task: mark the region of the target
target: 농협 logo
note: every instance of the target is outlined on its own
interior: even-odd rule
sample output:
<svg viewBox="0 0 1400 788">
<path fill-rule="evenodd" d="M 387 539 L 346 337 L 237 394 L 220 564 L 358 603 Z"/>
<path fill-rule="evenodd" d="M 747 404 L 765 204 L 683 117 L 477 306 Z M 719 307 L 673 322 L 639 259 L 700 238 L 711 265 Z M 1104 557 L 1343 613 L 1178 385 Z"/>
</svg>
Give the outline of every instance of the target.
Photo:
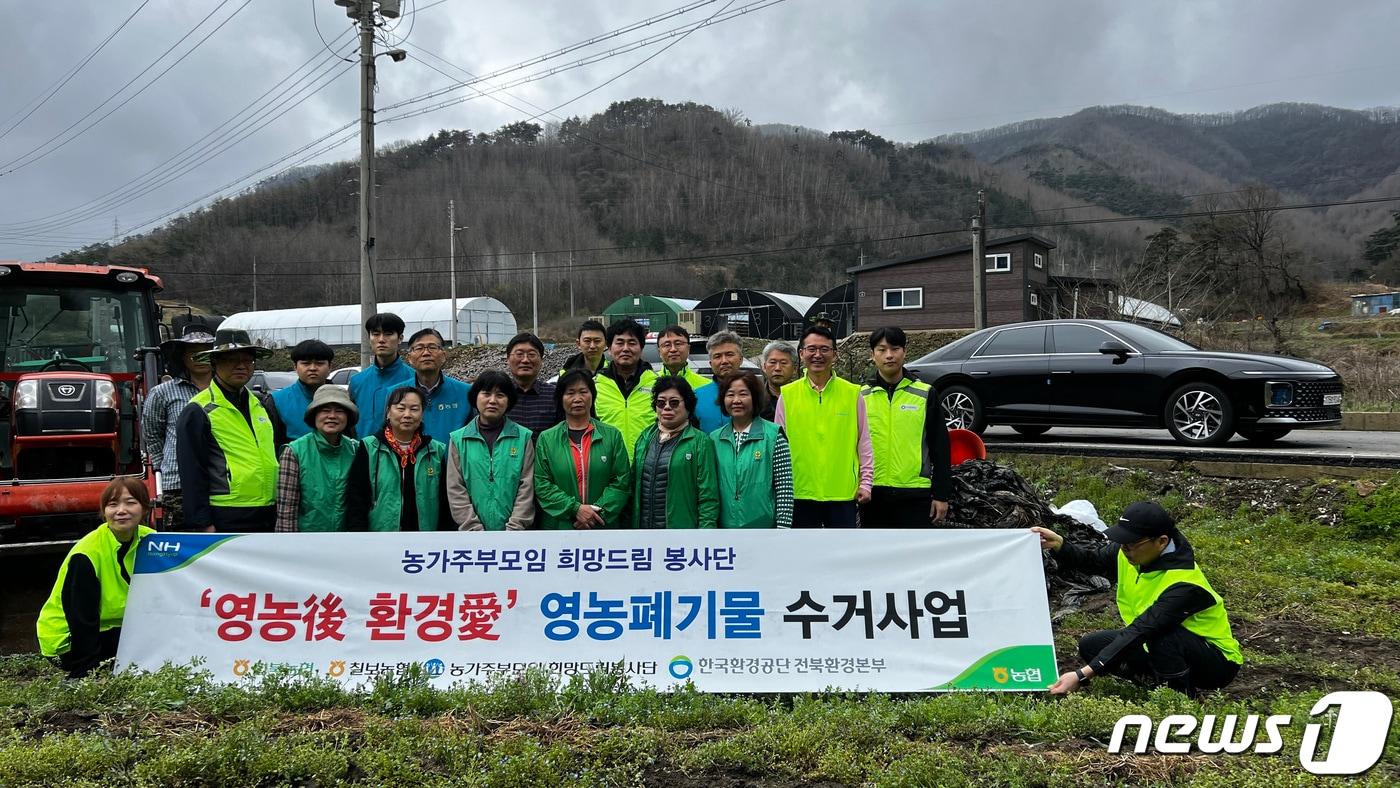
<svg viewBox="0 0 1400 788">
<path fill-rule="evenodd" d="M 689 657 L 682 655 L 678 655 L 672 659 L 669 665 L 669 671 L 672 676 L 679 680 L 683 680 L 689 677 L 693 672 L 693 664 Z"/>
<path fill-rule="evenodd" d="M 1305 726 L 1298 758 L 1305 770 L 1316 775 L 1354 775 L 1363 773 L 1375 765 L 1383 753 L 1393 715 L 1392 703 L 1386 695 L 1372 691 L 1338 691 L 1327 694 L 1316 702 L 1310 710 L 1311 718 L 1326 714 L 1333 720 L 1330 742 L 1322 758 L 1318 760 L 1323 723 L 1311 722 Z M 1146 754 L 1150 743 L 1156 752 L 1167 754 L 1188 754 L 1194 747 L 1203 754 L 1239 754 L 1251 750 L 1258 754 L 1278 753 L 1283 747 L 1282 729 L 1293 723 L 1290 715 L 1272 715 L 1262 720 L 1265 741 L 1257 741 L 1261 719 L 1258 715 L 1247 715 L 1241 727 L 1237 715 L 1195 717 L 1184 714 L 1169 715 L 1158 724 L 1153 737 L 1151 717 L 1136 714 L 1122 717 L 1116 724 L 1108 748 L 1111 753 L 1120 753 L 1129 726 L 1138 726 L 1133 753 Z"/>
</svg>

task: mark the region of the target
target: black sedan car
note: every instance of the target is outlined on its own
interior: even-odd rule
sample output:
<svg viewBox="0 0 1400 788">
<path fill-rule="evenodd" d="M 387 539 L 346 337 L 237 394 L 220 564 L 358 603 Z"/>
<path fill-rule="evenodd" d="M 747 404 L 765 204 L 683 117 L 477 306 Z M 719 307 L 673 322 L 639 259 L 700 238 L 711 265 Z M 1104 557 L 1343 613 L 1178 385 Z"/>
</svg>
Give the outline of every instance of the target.
<svg viewBox="0 0 1400 788">
<path fill-rule="evenodd" d="M 909 369 L 938 390 L 949 425 L 980 432 L 991 424 L 1008 425 L 1025 435 L 1041 435 L 1054 426 L 1164 428 L 1181 444 L 1214 445 L 1228 441 L 1234 433 L 1260 444 L 1277 440 L 1294 429 L 1330 426 L 1340 423 L 1343 385 L 1337 373 L 1326 366 L 1283 356 L 1205 351 L 1157 330 L 1133 323 L 1102 320 L 1050 320 L 998 326 L 979 331 L 935 351 L 909 365 Z"/>
</svg>

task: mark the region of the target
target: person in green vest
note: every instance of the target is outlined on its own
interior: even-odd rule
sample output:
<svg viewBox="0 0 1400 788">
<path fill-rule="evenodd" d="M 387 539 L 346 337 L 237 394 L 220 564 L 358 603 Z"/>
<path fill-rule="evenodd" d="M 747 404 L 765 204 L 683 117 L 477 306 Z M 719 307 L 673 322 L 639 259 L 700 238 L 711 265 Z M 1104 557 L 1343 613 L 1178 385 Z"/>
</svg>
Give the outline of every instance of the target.
<svg viewBox="0 0 1400 788">
<path fill-rule="evenodd" d="M 793 528 L 852 528 L 859 527 L 857 505 L 869 502 L 874 474 L 874 461 L 862 387 L 834 375 L 835 340 L 831 330 L 816 325 L 807 327 L 801 336 L 800 350 L 806 375 L 783 387 L 774 420 L 785 429 L 791 447 L 794 494 Z"/>
<path fill-rule="evenodd" d="M 117 477 L 104 488 L 99 499 L 105 522 L 78 541 L 69 552 L 60 567 L 54 586 L 39 615 L 36 632 L 42 655 L 55 659 L 71 678 L 85 676 L 103 662 L 116 657 L 130 582 L 140 539 L 155 530 L 144 524 L 152 511 L 149 493 L 141 480 L 133 477 Z"/>
<path fill-rule="evenodd" d="M 284 448 L 279 461 L 276 532 L 333 532 L 346 530 L 345 500 L 350 468 L 359 447 L 359 441 L 350 436 L 358 419 L 358 410 L 346 390 L 338 386 L 322 385 L 315 392 L 304 411 L 303 420 L 312 431 L 296 439 Z"/>
<path fill-rule="evenodd" d="M 655 421 L 656 415 L 652 407 L 652 388 L 658 377 L 641 357 L 646 335 L 645 329 L 633 320 L 625 319 L 607 327 L 608 346 L 612 361 L 596 374 L 596 398 L 595 409 L 598 419 L 620 431 L 629 456 L 642 432 Z"/>
<path fill-rule="evenodd" d="M 630 465 L 621 432 L 593 416 L 596 388 L 594 375 L 583 368 L 566 371 L 558 382 L 556 392 L 564 421 L 544 431 L 537 437 L 534 482 L 536 499 L 541 510 L 541 528 L 556 530 L 588 530 L 617 528 L 627 512 L 630 492 Z"/>
<path fill-rule="evenodd" d="M 871 333 L 869 341 L 876 372 L 862 391 L 870 429 L 874 463 L 874 477 L 870 501 L 859 508 L 862 527 L 893 528 L 925 528 L 946 518 L 952 487 L 949 442 L 945 417 L 932 388 L 904 368 L 906 335 L 900 327 L 880 327 Z"/>
<path fill-rule="evenodd" d="M 720 497 L 720 526 L 724 528 L 790 528 L 792 520 L 793 493 L 789 444 L 782 428 L 758 415 L 764 407 L 766 387 L 756 374 L 746 369 L 717 380 L 719 406 L 730 421 L 709 435 L 715 444 Z"/>
<path fill-rule="evenodd" d="M 689 529 L 717 527 L 720 509 L 715 447 L 709 436 L 700 430 L 696 416 L 696 396 L 686 379 L 676 376 L 660 378 L 655 384 L 652 396 L 657 421 L 645 429 L 639 437 L 633 455 L 635 459 L 631 527 L 643 529 Z"/>
<path fill-rule="evenodd" d="M 1116 601 L 1125 628 L 1088 633 L 1080 639 L 1078 647 L 1084 667 L 1062 674 L 1049 691 L 1053 694 L 1066 694 L 1080 688 L 1088 678 L 1107 672 L 1147 685 L 1165 685 L 1190 696 L 1227 686 L 1235 677 L 1243 663 L 1242 651 L 1233 634 L 1224 602 L 1205 577 L 1188 542 L 1166 510 L 1155 502 L 1143 501 L 1129 505 L 1104 535 L 1111 543 L 1095 551 L 1074 545 L 1049 529 L 1034 526 L 1030 529 L 1062 565 L 1117 579 Z"/>
<path fill-rule="evenodd" d="M 364 438 L 352 461 L 346 493 L 346 522 L 348 531 L 429 531 L 454 529 L 446 496 L 445 473 L 446 445 L 423 434 L 423 416 L 427 400 L 417 386 L 407 385 L 393 390 L 388 395 L 384 419 L 379 428 Z"/>
<path fill-rule="evenodd" d="M 488 370 L 477 377 L 468 394 L 477 415 L 471 422 L 451 433 L 448 449 L 447 496 L 453 520 L 461 531 L 520 531 L 533 527 L 535 516 L 534 486 L 535 452 L 531 431 L 506 416 L 517 402 L 518 390 L 511 376 L 498 370 Z"/>
<path fill-rule="evenodd" d="M 242 532 L 271 532 L 274 526 L 277 461 L 273 423 L 262 404 L 247 388 L 257 359 L 271 356 L 271 351 L 252 343 L 246 330 L 218 329 L 214 346 L 199 355 L 213 366 L 212 384 L 194 396 L 182 411 L 177 428 L 176 447 L 186 530 L 197 531 Z"/>
</svg>

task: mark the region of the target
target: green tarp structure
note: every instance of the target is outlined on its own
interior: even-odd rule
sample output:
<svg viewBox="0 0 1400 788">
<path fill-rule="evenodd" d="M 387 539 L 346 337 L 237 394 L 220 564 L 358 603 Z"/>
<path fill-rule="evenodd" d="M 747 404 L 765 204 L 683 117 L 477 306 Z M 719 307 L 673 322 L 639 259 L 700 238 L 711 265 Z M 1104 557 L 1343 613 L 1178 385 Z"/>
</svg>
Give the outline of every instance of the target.
<svg viewBox="0 0 1400 788">
<path fill-rule="evenodd" d="M 635 320 L 650 331 L 659 331 L 668 326 L 679 323 L 679 312 L 694 310 L 699 302 L 695 300 L 651 295 L 629 295 L 618 299 L 606 308 L 603 313 L 608 324 L 627 318 Z"/>
</svg>

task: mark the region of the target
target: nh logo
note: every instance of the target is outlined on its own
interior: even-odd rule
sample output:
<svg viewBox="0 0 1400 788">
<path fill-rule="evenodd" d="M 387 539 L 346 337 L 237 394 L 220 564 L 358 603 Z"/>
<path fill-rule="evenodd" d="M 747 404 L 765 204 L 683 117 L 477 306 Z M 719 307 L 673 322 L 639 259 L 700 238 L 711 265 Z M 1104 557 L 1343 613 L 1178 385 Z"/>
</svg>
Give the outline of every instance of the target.
<svg viewBox="0 0 1400 788">
<path fill-rule="evenodd" d="M 159 541 L 151 540 L 147 540 L 147 548 L 148 552 L 178 552 L 180 549 L 180 542 L 175 542 L 164 540 Z"/>
</svg>

